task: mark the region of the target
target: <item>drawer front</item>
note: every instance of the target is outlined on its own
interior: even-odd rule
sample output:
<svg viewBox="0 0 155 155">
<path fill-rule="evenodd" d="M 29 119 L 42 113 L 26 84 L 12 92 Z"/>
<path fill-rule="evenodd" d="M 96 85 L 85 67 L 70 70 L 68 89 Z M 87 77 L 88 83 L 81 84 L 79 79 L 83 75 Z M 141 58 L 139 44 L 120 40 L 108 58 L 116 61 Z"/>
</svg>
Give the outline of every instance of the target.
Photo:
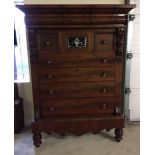
<svg viewBox="0 0 155 155">
<path fill-rule="evenodd" d="M 104 101 L 104 100 L 102 97 L 101 99 L 97 98 L 92 98 L 94 99 L 66 99 L 60 100 L 62 99 L 56 100 L 48 100 L 42 101 L 40 102 L 41 110 L 41 115 L 44 116 L 49 116 L 66 115 L 72 115 L 85 114 L 83 115 L 90 114 L 99 114 L 101 113 L 110 114 L 114 113 L 114 109 L 118 104 L 115 100 L 115 102 Z"/>
<path fill-rule="evenodd" d="M 75 68 L 71 68 L 57 69 L 44 69 L 44 68 L 39 70 L 39 77 L 40 83 L 60 82 L 77 82 L 81 81 L 82 82 L 97 81 L 114 80 L 115 80 L 116 72 L 116 68 L 112 67 L 107 68 L 97 67 L 77 68 L 79 67 Z"/>
<path fill-rule="evenodd" d="M 49 55 L 47 56 L 59 53 L 59 40 L 58 33 L 51 33 L 50 31 L 47 33 L 48 32 L 44 33 L 37 33 L 36 37 L 37 39 L 37 50 L 39 57 L 40 57 L 44 56 Z"/>
<path fill-rule="evenodd" d="M 116 59 L 113 53 L 108 54 L 106 53 L 103 54 L 102 52 L 97 53 L 93 53 L 85 54 L 81 52 L 77 52 L 79 53 L 72 53 L 68 55 L 66 54 L 62 54 L 49 57 L 46 57 L 39 59 L 39 64 L 44 65 L 50 67 L 67 67 L 84 66 L 101 66 L 105 65 L 114 64 L 116 63 Z"/>
<path fill-rule="evenodd" d="M 65 83 L 57 84 L 53 83 L 49 84 L 40 84 L 40 97 L 41 99 L 64 98 L 70 98 L 87 97 L 96 97 L 111 96 L 115 96 L 115 82 L 113 81 L 110 82 L 108 81 L 104 83 L 97 82 L 92 83 L 86 82 L 88 83 Z"/>
<path fill-rule="evenodd" d="M 98 33 L 94 33 L 94 47 L 95 51 L 113 51 L 114 49 L 114 36 L 111 32 L 111 34 L 107 34 L 102 32 L 96 32 Z"/>
</svg>

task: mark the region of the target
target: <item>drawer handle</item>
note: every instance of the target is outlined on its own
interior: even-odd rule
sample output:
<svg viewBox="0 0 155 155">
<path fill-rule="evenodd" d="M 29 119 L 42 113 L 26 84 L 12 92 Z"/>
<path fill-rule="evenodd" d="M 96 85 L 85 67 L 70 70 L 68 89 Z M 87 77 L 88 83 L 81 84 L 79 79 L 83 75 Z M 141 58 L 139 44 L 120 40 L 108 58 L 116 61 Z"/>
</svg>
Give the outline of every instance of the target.
<svg viewBox="0 0 155 155">
<path fill-rule="evenodd" d="M 48 79 L 52 79 L 53 77 L 54 76 L 50 74 L 48 75 L 47 76 Z"/>
<path fill-rule="evenodd" d="M 49 65 L 51 65 L 53 62 L 50 60 L 49 59 L 46 63 Z"/>
<path fill-rule="evenodd" d="M 55 91 L 56 90 L 52 89 L 48 92 L 50 96 L 52 94 L 55 92 Z"/>
<path fill-rule="evenodd" d="M 107 89 L 105 88 L 101 88 L 100 91 L 102 93 L 106 93 L 107 91 Z"/>
<path fill-rule="evenodd" d="M 100 44 L 103 45 L 107 45 L 108 43 L 108 41 L 107 40 L 104 40 L 100 41 Z"/>
<path fill-rule="evenodd" d="M 100 61 L 100 63 L 107 63 L 108 61 L 108 59 L 106 58 L 101 58 Z"/>
<path fill-rule="evenodd" d="M 47 46 L 49 46 L 53 44 L 49 41 L 46 41 L 45 44 Z"/>
<path fill-rule="evenodd" d="M 101 107 L 101 109 L 106 109 L 107 107 L 107 105 L 106 104 L 102 104 Z"/>
<path fill-rule="evenodd" d="M 53 112 L 55 109 L 55 107 L 50 107 L 49 110 L 51 112 Z"/>
<path fill-rule="evenodd" d="M 107 73 L 106 72 L 102 72 L 101 75 L 101 77 L 107 77 Z"/>
</svg>

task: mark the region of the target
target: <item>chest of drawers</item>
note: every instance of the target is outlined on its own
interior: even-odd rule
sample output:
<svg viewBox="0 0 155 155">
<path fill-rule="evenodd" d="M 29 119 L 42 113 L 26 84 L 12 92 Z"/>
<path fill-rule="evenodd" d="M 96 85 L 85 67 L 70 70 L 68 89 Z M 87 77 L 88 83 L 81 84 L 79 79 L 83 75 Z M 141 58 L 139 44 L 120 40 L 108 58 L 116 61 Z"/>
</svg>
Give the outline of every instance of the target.
<svg viewBox="0 0 155 155">
<path fill-rule="evenodd" d="M 124 123 L 123 110 L 124 78 L 125 59 L 126 55 L 125 49 L 127 24 L 127 13 L 136 6 L 134 5 L 18 5 L 17 7 L 26 13 L 25 19 L 28 35 L 29 51 L 31 66 L 32 83 L 33 89 L 34 113 L 34 120 L 32 123 L 32 129 L 34 144 L 38 148 L 41 143 L 41 132 L 56 132 L 63 136 L 67 131 L 77 135 L 83 134 L 86 132 L 91 132 L 95 134 L 104 129 L 108 130 L 115 128 L 115 141 L 121 141 L 123 134 Z"/>
</svg>

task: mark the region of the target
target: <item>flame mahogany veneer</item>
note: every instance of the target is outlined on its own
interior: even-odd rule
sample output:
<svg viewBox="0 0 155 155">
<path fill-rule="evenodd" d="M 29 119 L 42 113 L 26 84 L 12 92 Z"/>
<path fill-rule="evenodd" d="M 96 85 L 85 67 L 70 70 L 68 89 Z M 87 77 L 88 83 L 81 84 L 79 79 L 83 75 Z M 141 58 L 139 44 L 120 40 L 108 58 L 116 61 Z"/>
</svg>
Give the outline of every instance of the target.
<svg viewBox="0 0 155 155">
<path fill-rule="evenodd" d="M 124 124 L 123 108 L 124 100 L 124 79 L 126 51 L 126 37 L 128 17 L 127 15 L 129 11 L 135 7 L 135 5 L 17 5 L 17 7 L 25 13 L 25 19 L 28 35 L 29 52 L 31 65 L 31 69 L 33 92 L 34 114 L 34 120 L 32 123 L 32 129 L 34 144 L 38 148 L 41 144 L 41 132 L 51 133 L 52 132 L 56 132 L 63 136 L 67 132 L 69 132 L 77 135 L 81 135 L 87 132 L 97 133 L 104 129 L 108 130 L 115 128 L 115 138 L 118 142 L 122 139 Z"/>
</svg>

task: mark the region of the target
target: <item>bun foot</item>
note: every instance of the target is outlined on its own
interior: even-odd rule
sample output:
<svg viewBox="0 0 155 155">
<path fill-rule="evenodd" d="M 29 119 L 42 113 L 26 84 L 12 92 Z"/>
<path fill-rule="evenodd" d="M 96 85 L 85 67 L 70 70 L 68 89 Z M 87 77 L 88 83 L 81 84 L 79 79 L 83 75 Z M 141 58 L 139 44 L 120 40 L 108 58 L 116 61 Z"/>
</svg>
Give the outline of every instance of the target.
<svg viewBox="0 0 155 155">
<path fill-rule="evenodd" d="M 123 139 L 123 129 L 115 129 L 115 139 L 118 143 L 119 142 Z"/>
<path fill-rule="evenodd" d="M 41 146 L 40 145 L 42 144 L 41 138 L 42 139 L 41 133 L 33 133 L 33 138 L 34 144 L 37 148 Z"/>
</svg>

